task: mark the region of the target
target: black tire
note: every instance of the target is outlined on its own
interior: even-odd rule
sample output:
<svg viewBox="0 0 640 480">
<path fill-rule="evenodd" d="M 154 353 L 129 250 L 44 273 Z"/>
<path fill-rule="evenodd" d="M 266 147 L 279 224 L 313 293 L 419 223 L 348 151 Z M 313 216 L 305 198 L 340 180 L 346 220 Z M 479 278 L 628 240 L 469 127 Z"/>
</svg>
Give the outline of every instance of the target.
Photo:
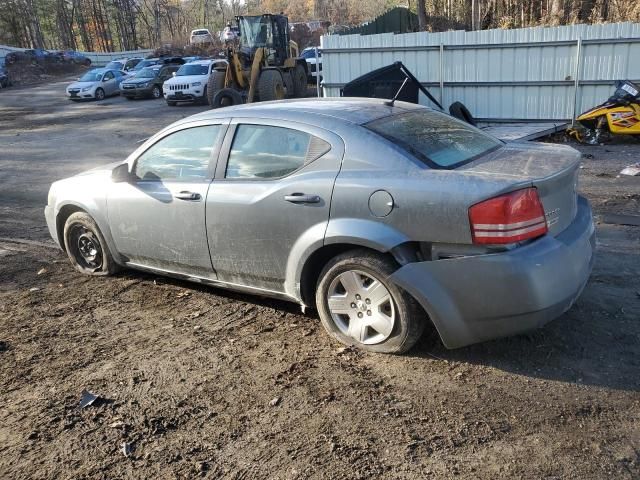
<svg viewBox="0 0 640 480">
<path fill-rule="evenodd" d="M 216 93 L 216 94 L 211 105 L 212 108 L 220 108 L 228 106 L 239 105 L 243 103 L 243 99 L 241 94 L 237 91 L 231 88 L 224 88 Z"/>
<path fill-rule="evenodd" d="M 97 88 L 95 92 L 95 99 L 99 101 L 104 100 L 104 99 L 106 96 L 104 90 L 101 88 Z"/>
<path fill-rule="evenodd" d="M 374 352 L 399 354 L 408 351 L 420 338 L 424 330 L 426 321 L 426 315 L 414 298 L 408 293 L 388 280 L 389 276 L 398 269 L 398 265 L 390 258 L 367 250 L 351 250 L 335 257 L 326 265 L 320 275 L 316 291 L 316 304 L 323 326 L 331 336 L 343 344 L 356 346 L 362 349 Z M 335 280 L 342 274 L 356 271 L 362 273 L 366 276 L 376 280 L 382 284 L 391 298 L 389 308 L 394 317 L 393 326 L 387 337 L 377 343 L 369 344 L 363 343 L 343 333 L 344 328 L 337 325 L 329 308 L 328 297 Z M 363 313 L 352 302 L 349 306 L 355 309 L 349 315 L 349 328 L 351 328 L 352 315 L 359 315 L 365 321 L 370 312 Z M 345 294 L 346 302 L 350 301 L 363 303 L 362 299 L 352 300 L 347 290 Z M 372 308 L 363 304 L 362 308 Z"/>
<path fill-rule="evenodd" d="M 153 86 L 151 93 L 152 98 L 157 99 L 162 98 L 162 90 L 160 86 L 156 85 Z"/>
<path fill-rule="evenodd" d="M 211 74 L 208 81 L 206 97 L 209 105 L 213 108 L 213 101 L 215 96 L 218 92 L 224 88 L 225 81 L 226 71 L 222 71 L 214 70 Z"/>
<path fill-rule="evenodd" d="M 265 101 L 280 100 L 285 97 L 284 83 L 281 72 L 277 70 L 264 70 L 260 75 L 258 82 L 259 101 Z"/>
<path fill-rule="evenodd" d="M 177 102 L 173 101 L 167 101 L 167 105 L 171 107 L 173 107 L 177 105 Z"/>
<path fill-rule="evenodd" d="M 91 216 L 84 212 L 76 212 L 69 216 L 65 223 L 64 230 L 64 247 L 71 262 L 75 269 L 84 274 L 96 276 L 104 276 L 113 274 L 118 271 L 118 266 L 115 262 L 104 238 L 98 226 Z"/>
<path fill-rule="evenodd" d="M 131 101 L 134 100 L 135 97 L 126 96 L 123 98 L 127 98 L 126 99 Z"/>
<path fill-rule="evenodd" d="M 208 85 L 205 85 L 203 95 L 200 99 L 200 103 L 204 104 L 202 105 L 207 105 L 209 104 L 208 97 Z"/>
<path fill-rule="evenodd" d="M 301 98 L 306 97 L 307 93 L 307 76 L 305 68 L 301 64 L 297 64 L 290 74 L 292 74 L 294 89 L 294 98 Z"/>
<path fill-rule="evenodd" d="M 451 115 L 456 118 L 461 120 L 474 126 L 476 126 L 476 122 L 474 118 L 470 112 L 465 105 L 460 102 L 455 102 L 450 105 L 449 110 Z"/>
</svg>

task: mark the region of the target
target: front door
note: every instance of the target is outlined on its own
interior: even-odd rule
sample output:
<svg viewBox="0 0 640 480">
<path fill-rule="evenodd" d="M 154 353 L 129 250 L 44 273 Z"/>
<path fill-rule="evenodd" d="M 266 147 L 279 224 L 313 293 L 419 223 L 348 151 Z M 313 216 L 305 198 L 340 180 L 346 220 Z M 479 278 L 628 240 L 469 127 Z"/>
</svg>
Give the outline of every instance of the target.
<svg viewBox="0 0 640 480">
<path fill-rule="evenodd" d="M 210 259 L 205 226 L 205 200 L 215 167 L 221 141 L 227 128 L 226 124 L 208 124 L 188 127 L 183 126 L 158 140 L 130 162 L 133 179 L 129 182 L 112 184 L 108 193 L 108 206 L 109 222 L 117 251 L 127 257 L 131 264 L 184 274 L 211 278 L 215 278 Z"/>
<path fill-rule="evenodd" d="M 115 93 L 115 90 L 117 90 L 117 85 L 114 73 L 108 70 L 104 75 L 102 81 L 102 87 L 104 91 L 106 96 L 109 96 Z"/>
<path fill-rule="evenodd" d="M 344 147 L 339 137 L 322 129 L 292 123 L 256 120 L 233 120 L 231 124 L 216 173 L 216 177 L 209 189 L 206 212 L 209 243 L 213 266 L 220 280 L 231 283 L 256 287 L 283 293 L 289 255 L 304 234 L 322 240 L 328 222 L 332 189 L 341 164 Z"/>
</svg>

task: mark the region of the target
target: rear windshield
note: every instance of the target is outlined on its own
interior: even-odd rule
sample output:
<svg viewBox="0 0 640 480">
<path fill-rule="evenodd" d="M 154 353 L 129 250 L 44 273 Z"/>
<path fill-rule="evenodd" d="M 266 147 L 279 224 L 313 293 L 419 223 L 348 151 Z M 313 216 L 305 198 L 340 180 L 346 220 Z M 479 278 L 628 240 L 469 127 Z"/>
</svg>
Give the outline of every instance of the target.
<svg viewBox="0 0 640 480">
<path fill-rule="evenodd" d="M 207 30 L 197 30 L 193 32 L 193 35 L 209 35 L 209 31 Z"/>
<path fill-rule="evenodd" d="M 400 114 L 382 118 L 366 124 L 365 127 L 377 133 L 406 150 L 420 160 L 432 167 L 437 168 L 451 169 L 468 162 L 503 145 L 501 141 L 487 134 L 476 128 L 443 113 L 425 109 L 413 112 Z"/>
</svg>

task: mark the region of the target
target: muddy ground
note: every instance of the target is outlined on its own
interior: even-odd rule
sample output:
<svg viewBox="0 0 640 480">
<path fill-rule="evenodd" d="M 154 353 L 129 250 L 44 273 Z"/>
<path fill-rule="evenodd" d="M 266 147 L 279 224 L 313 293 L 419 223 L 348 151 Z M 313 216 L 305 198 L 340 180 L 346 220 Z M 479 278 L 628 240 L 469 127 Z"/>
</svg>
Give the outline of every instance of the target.
<svg viewBox="0 0 640 480">
<path fill-rule="evenodd" d="M 594 273 L 580 300 L 567 314 L 534 333 L 448 352 L 429 334 L 406 356 L 375 355 L 344 348 L 328 339 L 313 311 L 303 316 L 295 305 L 207 288 L 131 271 L 106 279 L 87 278 L 73 272 L 62 253 L 51 247 L 42 212 L 50 182 L 100 164 L 123 158 L 143 139 L 177 118 L 199 112 L 203 107 L 168 108 L 162 101 L 127 101 L 117 97 L 100 103 L 72 104 L 63 99 L 63 83 L 0 92 L 0 478 L 218 478 L 245 479 L 368 478 L 413 479 L 433 478 L 640 479 L 640 228 L 598 223 L 598 250 Z M 586 147 L 580 187 L 598 213 L 640 213 L 640 179 L 616 177 L 621 168 L 640 159 L 640 143 L 626 142 L 604 147 Z M 81 411 L 77 406 L 84 388 L 101 398 Z M 128 457 L 121 452 L 123 442 L 128 446 Z"/>
</svg>

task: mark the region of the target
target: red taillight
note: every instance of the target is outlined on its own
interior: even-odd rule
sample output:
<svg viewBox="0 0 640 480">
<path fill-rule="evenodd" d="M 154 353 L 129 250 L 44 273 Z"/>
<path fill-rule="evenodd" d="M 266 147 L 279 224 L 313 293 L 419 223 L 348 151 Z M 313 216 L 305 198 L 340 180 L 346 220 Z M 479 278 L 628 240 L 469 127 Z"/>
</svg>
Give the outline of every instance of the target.
<svg viewBox="0 0 640 480">
<path fill-rule="evenodd" d="M 474 205 L 469 209 L 469 214 L 472 236 L 474 244 L 508 244 L 538 237 L 547 233 L 548 229 L 543 208 L 535 188 L 527 188 L 493 198 Z"/>
</svg>

